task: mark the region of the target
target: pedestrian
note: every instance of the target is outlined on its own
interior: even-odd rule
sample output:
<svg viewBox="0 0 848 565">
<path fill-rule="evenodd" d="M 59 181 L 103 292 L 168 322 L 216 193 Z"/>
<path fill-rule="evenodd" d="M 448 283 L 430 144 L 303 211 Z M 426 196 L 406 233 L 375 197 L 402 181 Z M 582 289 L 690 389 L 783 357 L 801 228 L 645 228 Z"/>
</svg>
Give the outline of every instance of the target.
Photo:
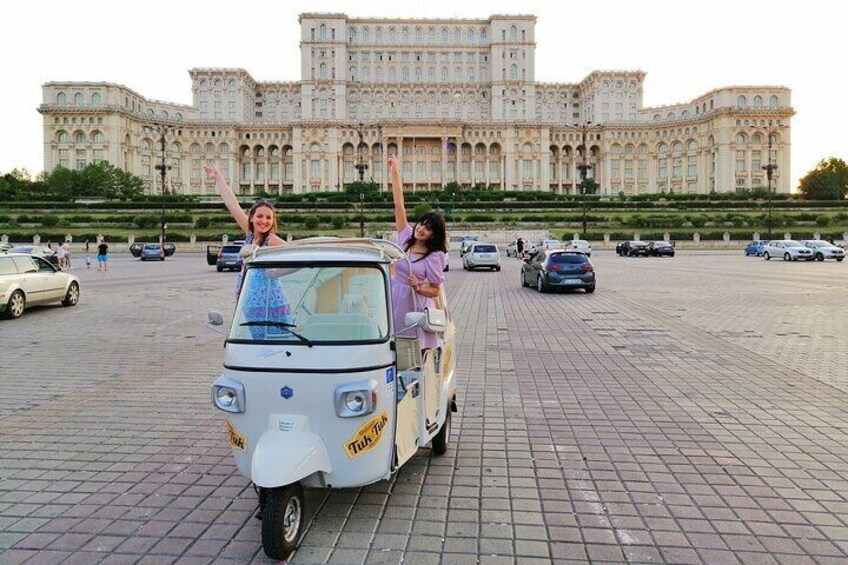
<svg viewBox="0 0 848 565">
<path fill-rule="evenodd" d="M 516 242 L 516 254 L 517 258 L 522 259 L 523 259 L 524 243 L 523 238 L 519 237 Z"/>
<path fill-rule="evenodd" d="M 391 277 L 391 295 L 393 306 L 393 316 L 395 332 L 399 335 L 413 335 L 406 326 L 405 320 L 407 312 L 422 312 L 427 308 L 434 308 L 434 298 L 439 296 L 444 279 L 443 269 L 446 261 L 447 241 L 445 219 L 440 213 L 433 211 L 426 212 L 417 220 L 413 226 L 409 225 L 405 208 L 403 187 L 400 176 L 400 165 L 396 156 L 391 156 L 388 161 L 394 204 L 394 212 L 397 235 L 395 241 L 405 252 L 408 261 L 397 261 L 394 265 L 394 271 Z M 422 351 L 438 347 L 439 336 L 435 333 L 418 328 L 417 334 Z"/>
<path fill-rule="evenodd" d="M 64 247 L 61 242 L 56 244 L 55 254 L 58 262 L 58 266 L 60 270 L 66 270 L 66 252 Z"/>
<path fill-rule="evenodd" d="M 62 244 L 65 254 L 65 262 L 67 270 L 72 268 L 71 263 L 71 259 L 70 242 L 66 241 Z"/>
<path fill-rule="evenodd" d="M 98 265 L 98 271 L 108 271 L 108 249 L 109 247 L 104 238 L 98 246 L 98 253 L 97 257 Z"/>
<path fill-rule="evenodd" d="M 90 242 L 91 241 L 87 240 L 85 242 L 85 252 L 87 255 L 90 251 Z"/>
<path fill-rule="evenodd" d="M 90 270 L 92 261 L 90 254 L 86 254 L 85 263 L 86 265 L 86 269 Z"/>
</svg>

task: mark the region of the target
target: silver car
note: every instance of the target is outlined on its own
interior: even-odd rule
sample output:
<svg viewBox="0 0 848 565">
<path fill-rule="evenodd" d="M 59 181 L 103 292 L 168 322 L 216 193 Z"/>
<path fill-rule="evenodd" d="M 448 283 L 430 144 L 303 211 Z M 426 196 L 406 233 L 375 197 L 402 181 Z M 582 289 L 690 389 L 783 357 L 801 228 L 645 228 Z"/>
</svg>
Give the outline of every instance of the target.
<svg viewBox="0 0 848 565">
<path fill-rule="evenodd" d="M 463 257 L 463 268 L 470 271 L 479 268 L 487 268 L 499 271 L 501 268 L 499 251 L 496 245 L 492 244 L 478 243 L 473 243 Z"/>
<path fill-rule="evenodd" d="M 22 315 L 27 306 L 60 302 L 65 306 L 76 306 L 80 297 L 80 287 L 79 280 L 75 275 L 59 270 L 43 258 L 28 254 L 9 253 L 0 255 L 0 310 L 7 318 L 16 319 Z"/>
<path fill-rule="evenodd" d="M 805 240 L 800 242 L 812 250 L 815 260 L 822 261 L 829 258 L 835 259 L 836 261 L 841 262 L 845 257 L 845 251 L 841 248 L 834 245 L 829 242 L 822 240 Z"/>
<path fill-rule="evenodd" d="M 763 257 L 769 261 L 772 257 L 781 258 L 786 261 L 796 261 L 800 259 L 809 261 L 813 259 L 813 251 L 801 243 L 793 240 L 772 240 L 767 243 L 763 250 Z"/>
</svg>

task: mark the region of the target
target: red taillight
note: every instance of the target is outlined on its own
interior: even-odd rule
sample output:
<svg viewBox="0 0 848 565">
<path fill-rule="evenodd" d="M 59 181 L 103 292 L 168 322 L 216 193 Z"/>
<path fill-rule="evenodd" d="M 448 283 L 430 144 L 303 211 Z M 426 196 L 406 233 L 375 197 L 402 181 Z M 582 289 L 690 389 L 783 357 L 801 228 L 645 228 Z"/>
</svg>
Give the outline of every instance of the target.
<svg viewBox="0 0 848 565">
<path fill-rule="evenodd" d="M 587 271 L 592 271 L 594 270 L 592 265 L 590 264 L 583 264 L 580 266 L 580 270 Z"/>
<path fill-rule="evenodd" d="M 563 270 L 563 266 L 556 264 L 552 264 L 548 265 L 547 270 L 552 271 L 559 271 Z"/>
</svg>

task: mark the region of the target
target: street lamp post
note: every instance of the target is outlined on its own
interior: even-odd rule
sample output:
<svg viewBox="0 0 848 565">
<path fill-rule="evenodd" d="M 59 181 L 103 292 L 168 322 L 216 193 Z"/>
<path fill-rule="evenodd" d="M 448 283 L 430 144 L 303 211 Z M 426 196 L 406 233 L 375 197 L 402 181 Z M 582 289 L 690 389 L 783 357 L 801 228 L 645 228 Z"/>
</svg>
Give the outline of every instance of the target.
<svg viewBox="0 0 848 565">
<path fill-rule="evenodd" d="M 773 135 L 776 130 L 786 127 L 785 125 L 779 125 L 775 126 L 769 126 L 765 128 L 766 134 L 768 138 L 767 148 L 768 152 L 766 165 L 762 165 L 762 170 L 766 171 L 767 183 L 767 221 L 768 239 L 772 240 L 772 182 L 774 171 L 778 170 L 778 165 L 772 162 Z"/>
<path fill-rule="evenodd" d="M 587 121 L 582 124 L 573 124 L 581 130 L 582 156 L 582 164 L 578 165 L 581 177 L 580 191 L 581 195 L 582 219 L 582 230 L 583 238 L 587 240 L 587 204 L 586 183 L 588 171 L 593 166 L 587 163 L 587 148 L 586 143 L 587 133 L 592 125 L 592 121 Z"/>
<path fill-rule="evenodd" d="M 360 200 L 360 237 L 364 237 L 364 196 L 365 198 L 364 192 L 360 192 L 359 196 Z"/>
<path fill-rule="evenodd" d="M 357 162 L 355 166 L 359 176 L 360 190 L 359 196 L 360 200 L 360 237 L 364 237 L 364 190 L 365 192 L 364 181 L 365 171 L 369 168 L 368 164 L 363 162 L 362 148 L 363 142 L 363 123 L 360 122 L 356 130 L 359 138 L 359 144 L 357 148 Z"/>
<path fill-rule="evenodd" d="M 158 133 L 160 137 L 161 163 L 155 165 L 155 169 L 160 172 L 162 197 L 161 206 L 161 216 L 160 223 L 161 227 L 160 242 L 162 253 L 164 253 L 165 235 L 166 226 L 165 217 L 165 206 L 166 180 L 167 171 L 171 169 L 171 166 L 166 164 L 166 151 L 165 149 L 166 135 L 172 131 L 172 128 L 163 124 L 155 124 L 157 125 L 145 127 L 148 131 Z"/>
</svg>

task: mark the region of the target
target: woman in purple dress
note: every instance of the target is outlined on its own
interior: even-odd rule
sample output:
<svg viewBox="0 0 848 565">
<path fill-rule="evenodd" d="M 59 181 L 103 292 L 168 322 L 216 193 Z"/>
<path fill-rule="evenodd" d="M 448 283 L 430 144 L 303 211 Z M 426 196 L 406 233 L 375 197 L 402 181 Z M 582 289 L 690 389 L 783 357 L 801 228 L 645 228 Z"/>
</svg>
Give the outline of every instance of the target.
<svg viewBox="0 0 848 565">
<path fill-rule="evenodd" d="M 410 331 L 400 331 L 406 328 L 405 315 L 410 312 L 423 310 L 434 305 L 433 299 L 439 295 L 444 279 L 443 271 L 446 261 L 447 241 L 445 221 L 442 215 L 433 211 L 427 212 L 411 227 L 408 222 L 404 202 L 403 186 L 401 181 L 399 163 L 397 157 L 391 156 L 388 161 L 393 196 L 396 227 L 398 233 L 395 242 L 405 251 L 409 261 L 396 261 L 391 281 L 394 326 L 399 335 L 414 336 Z M 422 350 L 437 348 L 439 339 L 437 334 L 419 328 L 417 333 Z"/>
</svg>

